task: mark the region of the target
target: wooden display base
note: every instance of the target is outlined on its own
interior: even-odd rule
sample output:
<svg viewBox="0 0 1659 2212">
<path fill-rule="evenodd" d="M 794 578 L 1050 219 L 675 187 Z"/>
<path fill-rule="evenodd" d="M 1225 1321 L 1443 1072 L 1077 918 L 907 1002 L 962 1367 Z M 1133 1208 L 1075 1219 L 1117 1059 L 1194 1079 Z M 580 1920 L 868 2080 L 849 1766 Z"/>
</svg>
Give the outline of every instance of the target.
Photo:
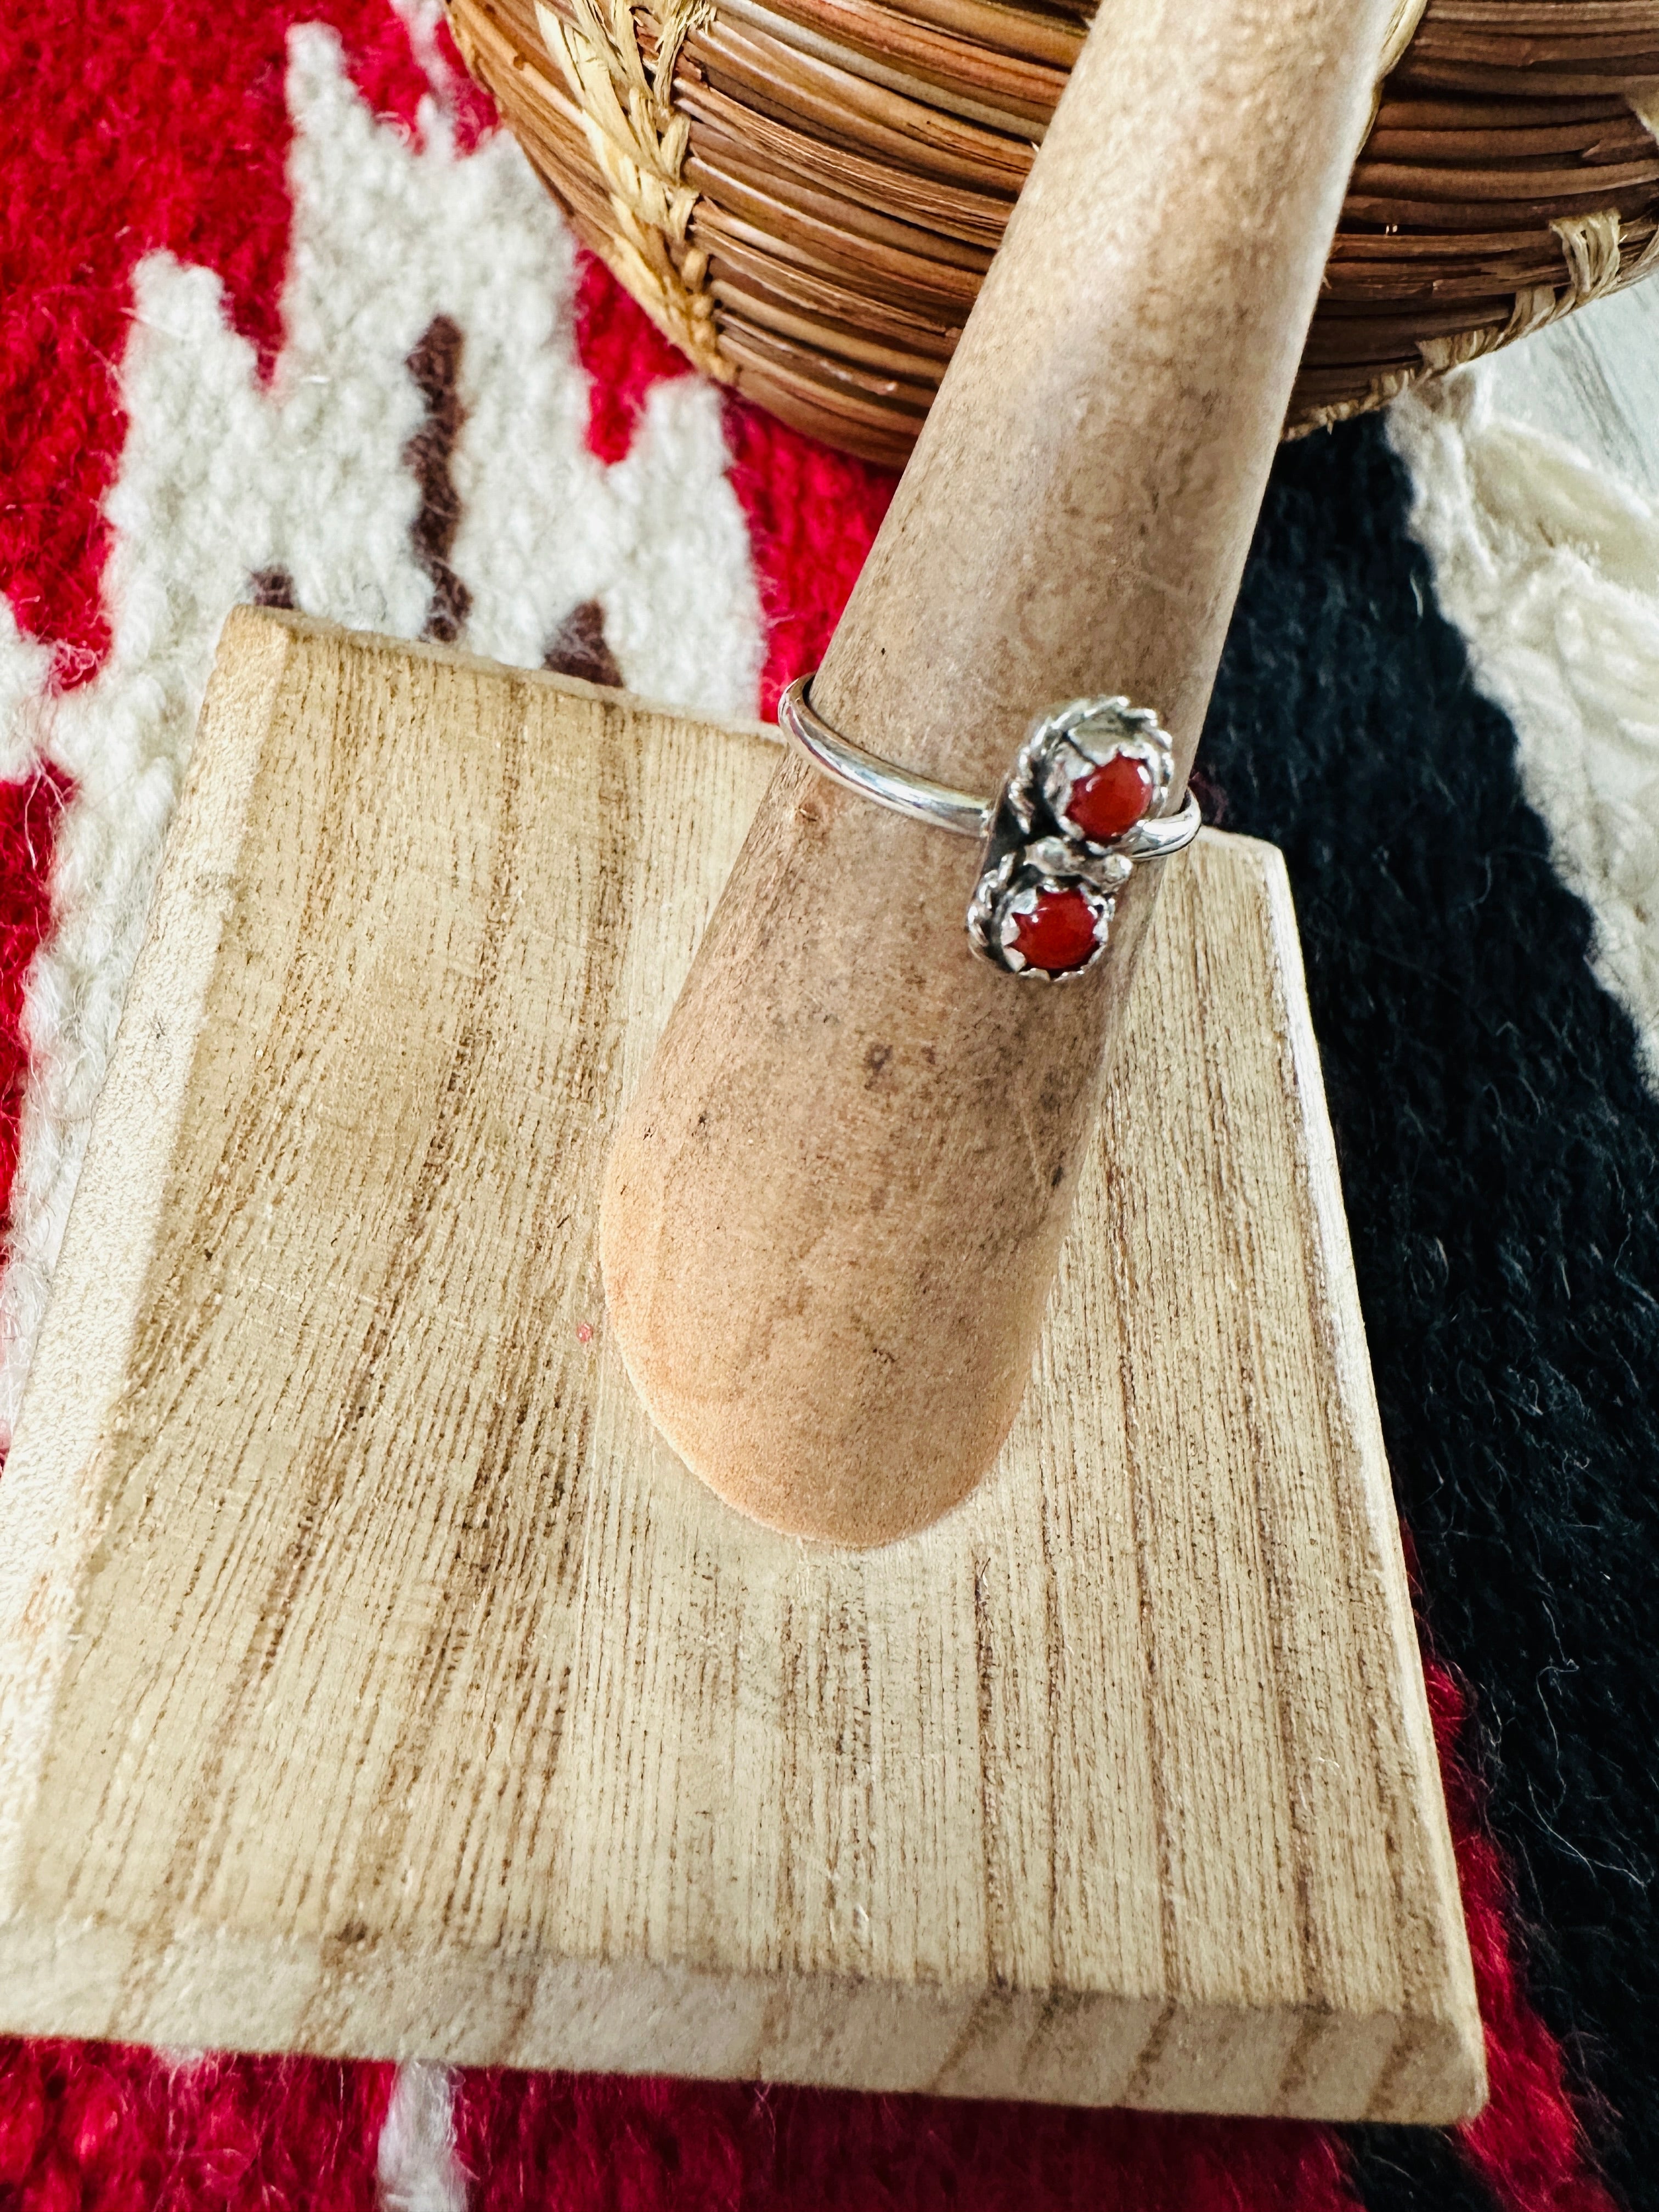
<svg viewBox="0 0 1659 2212">
<path fill-rule="evenodd" d="M 1029 1401 L 993 1477 L 927 1534 L 862 1555 L 790 1541 L 736 1516 L 684 1471 L 647 1425 L 608 1341 L 594 1246 L 599 1163 L 776 756 L 770 744 L 577 684 L 246 611 L 232 617 L 85 1168 L 0 1508 L 0 2028 L 152 2041 L 775 2079 L 1153 2106 L 1446 2122 L 1482 2099 L 1482 2039 L 1283 865 L 1261 844 L 1211 835 L 1170 869 Z"/>
</svg>

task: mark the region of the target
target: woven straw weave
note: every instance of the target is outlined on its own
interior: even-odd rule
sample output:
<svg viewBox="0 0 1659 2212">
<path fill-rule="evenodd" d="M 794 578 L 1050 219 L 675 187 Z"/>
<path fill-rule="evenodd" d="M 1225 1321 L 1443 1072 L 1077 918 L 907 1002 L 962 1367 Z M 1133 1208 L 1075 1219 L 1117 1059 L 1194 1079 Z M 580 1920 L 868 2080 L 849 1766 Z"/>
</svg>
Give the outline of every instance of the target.
<svg viewBox="0 0 1659 2212">
<path fill-rule="evenodd" d="M 459 45 L 580 234 L 696 364 L 818 437 L 890 465 L 907 456 L 1085 32 L 1088 10 L 1060 0 L 447 0 Z M 1378 405 L 1421 375 L 1471 360 L 1659 265 L 1659 0 L 1399 0 L 1373 126 L 1353 174 L 1291 410 L 1291 433 Z"/>
</svg>

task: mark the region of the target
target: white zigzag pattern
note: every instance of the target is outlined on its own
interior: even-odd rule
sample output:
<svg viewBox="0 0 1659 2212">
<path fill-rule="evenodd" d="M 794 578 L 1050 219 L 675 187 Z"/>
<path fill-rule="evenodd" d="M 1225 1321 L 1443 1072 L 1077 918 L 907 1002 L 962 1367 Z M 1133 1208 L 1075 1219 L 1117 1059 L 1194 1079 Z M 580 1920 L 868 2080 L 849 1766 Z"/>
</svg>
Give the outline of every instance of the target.
<svg viewBox="0 0 1659 2212">
<path fill-rule="evenodd" d="M 434 100 L 418 148 L 375 120 L 350 84 L 332 33 L 305 26 L 290 40 L 292 258 L 284 301 L 285 343 L 270 389 L 261 388 L 251 347 L 228 327 L 216 276 L 158 252 L 134 271 L 135 318 L 121 376 L 130 428 L 107 512 L 114 537 L 105 580 L 113 648 L 95 681 L 63 698 L 50 695 L 48 653 L 0 615 L 0 774 L 16 777 L 43 758 L 69 771 L 77 789 L 61 825 L 53 884 L 55 929 L 32 972 L 25 1015 L 30 1056 L 8 1265 L 0 1289 L 0 1438 L 9 1436 L 220 625 L 254 570 L 285 568 L 306 611 L 356 627 L 418 635 L 431 587 L 410 547 L 418 490 L 401 456 L 423 408 L 405 361 L 435 314 L 451 315 L 463 331 L 462 394 L 468 416 L 451 470 L 465 512 L 451 560 L 472 594 L 465 644 L 497 659 L 536 665 L 561 617 L 583 599 L 603 601 L 610 643 L 629 684 L 648 695 L 735 716 L 754 713 L 763 640 L 745 524 L 728 480 L 717 394 L 690 378 L 656 388 L 629 459 L 607 469 L 584 446 L 588 386 L 573 349 L 571 240 L 517 148 L 504 134 L 463 158 Z"/>
</svg>

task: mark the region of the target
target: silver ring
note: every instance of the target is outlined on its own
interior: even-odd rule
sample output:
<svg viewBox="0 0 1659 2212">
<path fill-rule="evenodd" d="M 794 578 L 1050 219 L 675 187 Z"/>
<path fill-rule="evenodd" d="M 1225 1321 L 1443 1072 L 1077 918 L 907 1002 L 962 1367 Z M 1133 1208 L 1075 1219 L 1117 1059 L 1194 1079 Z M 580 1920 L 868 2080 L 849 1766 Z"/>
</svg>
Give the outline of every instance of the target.
<svg viewBox="0 0 1659 2212">
<path fill-rule="evenodd" d="M 1191 844 L 1202 823 L 1200 808 L 1190 794 L 1175 812 L 1167 811 L 1174 782 L 1173 744 L 1154 714 L 1120 696 L 1075 699 L 1035 720 L 999 794 L 988 801 L 922 776 L 867 751 L 834 730 L 811 706 L 809 675 L 790 684 L 779 702 L 779 721 L 787 737 L 819 773 L 857 794 L 919 822 L 982 841 L 981 865 L 965 920 L 970 944 L 978 954 L 1004 972 L 1060 982 L 1088 970 L 1105 951 L 1117 896 L 1138 862 L 1164 859 Z"/>
</svg>

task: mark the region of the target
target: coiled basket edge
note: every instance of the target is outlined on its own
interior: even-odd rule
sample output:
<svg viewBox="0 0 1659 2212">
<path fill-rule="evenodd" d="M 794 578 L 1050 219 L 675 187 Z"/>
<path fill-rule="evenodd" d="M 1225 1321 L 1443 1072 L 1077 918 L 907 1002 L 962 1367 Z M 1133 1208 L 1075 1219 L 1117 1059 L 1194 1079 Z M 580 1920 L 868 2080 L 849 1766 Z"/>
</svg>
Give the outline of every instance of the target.
<svg viewBox="0 0 1659 2212">
<path fill-rule="evenodd" d="M 446 0 L 458 45 L 581 237 L 696 365 L 813 435 L 890 466 L 907 458 L 1088 24 L 1087 7 L 1052 0 Z M 1379 405 L 1418 378 L 1477 357 L 1659 266 L 1659 0 L 1400 0 L 1375 121 L 1352 177 L 1285 427 L 1290 434 Z"/>
</svg>

